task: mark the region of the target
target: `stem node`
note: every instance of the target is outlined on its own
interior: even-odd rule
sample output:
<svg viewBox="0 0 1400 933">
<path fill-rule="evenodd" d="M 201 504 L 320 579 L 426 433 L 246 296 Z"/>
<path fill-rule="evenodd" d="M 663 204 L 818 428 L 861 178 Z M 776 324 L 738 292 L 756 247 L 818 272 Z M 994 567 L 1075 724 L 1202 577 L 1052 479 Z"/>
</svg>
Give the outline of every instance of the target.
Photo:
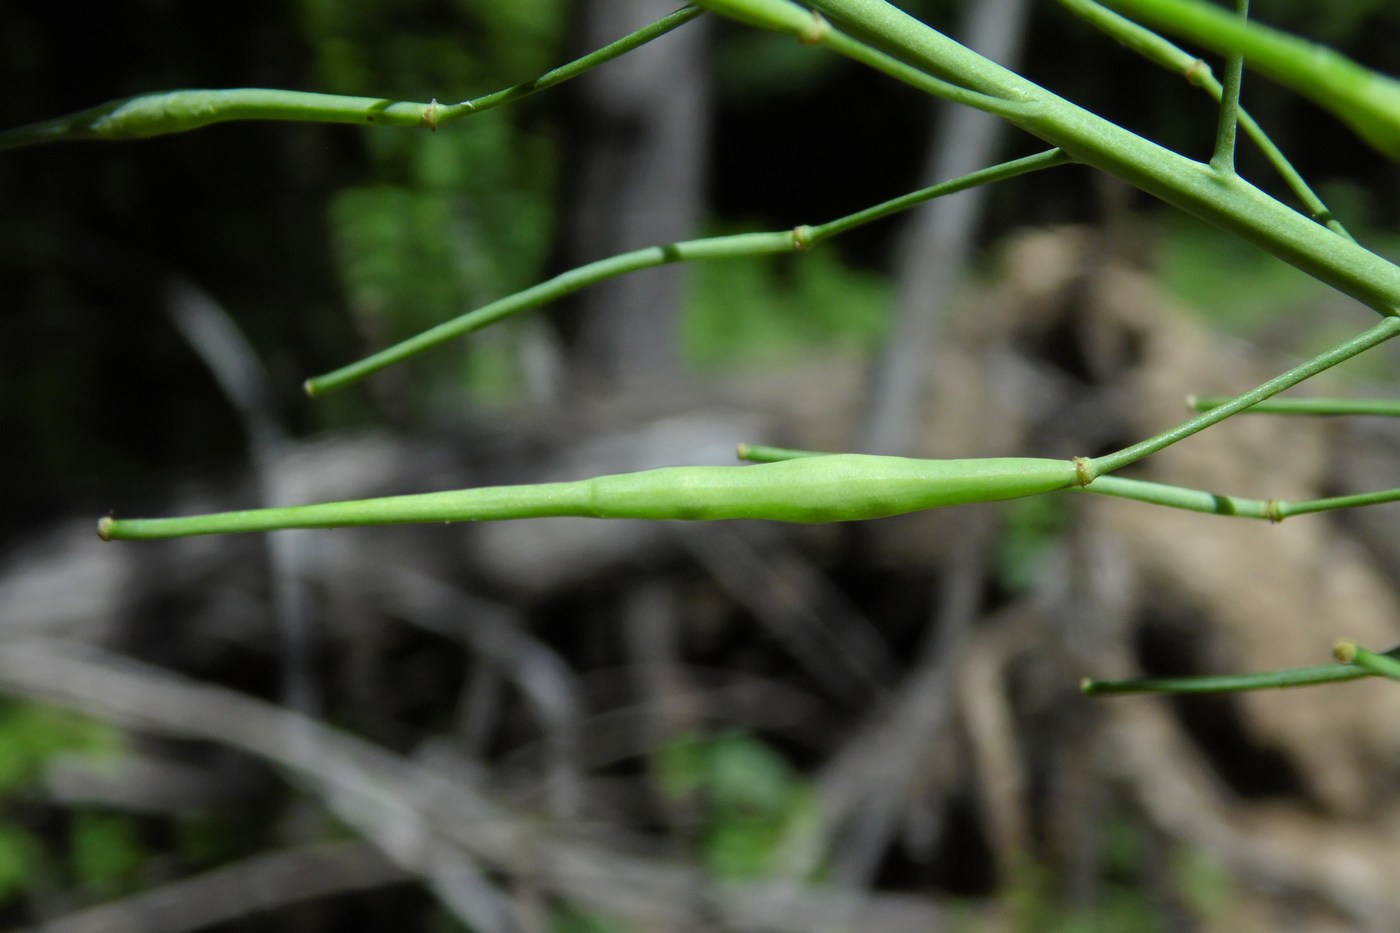
<svg viewBox="0 0 1400 933">
<path fill-rule="evenodd" d="M 811 10 L 812 21 L 810 25 L 799 34 L 798 39 L 801 44 L 808 45 L 818 45 L 823 41 L 830 30 L 830 26 L 823 16 L 817 10 Z"/>
<path fill-rule="evenodd" d="M 1070 461 L 1074 464 L 1078 485 L 1082 487 L 1087 486 L 1094 480 L 1095 476 L 1092 467 L 1092 463 L 1090 458 L 1082 457 L 1073 457 Z"/>
<path fill-rule="evenodd" d="M 1195 58 L 1182 72 L 1183 76 L 1190 85 L 1197 87 L 1204 87 L 1212 73 L 1210 66 L 1202 58 Z"/>
</svg>

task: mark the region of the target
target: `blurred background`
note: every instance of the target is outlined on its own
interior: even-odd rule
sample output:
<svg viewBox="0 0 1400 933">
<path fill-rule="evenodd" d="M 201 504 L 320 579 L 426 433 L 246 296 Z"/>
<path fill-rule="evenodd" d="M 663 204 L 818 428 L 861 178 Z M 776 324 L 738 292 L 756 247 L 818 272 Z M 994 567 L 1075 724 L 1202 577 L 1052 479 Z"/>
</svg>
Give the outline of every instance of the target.
<svg viewBox="0 0 1400 933">
<path fill-rule="evenodd" d="M 1338 636 L 1383 649 L 1400 636 L 1398 505 L 1266 526 L 1065 495 L 841 526 L 545 521 L 102 544 L 91 530 L 100 514 L 155 515 L 580 477 L 669 464 L 732 463 L 735 442 L 929 456 L 1097 455 L 1181 421 L 1185 395 L 1239 392 L 1367 326 L 1371 312 L 1246 246 L 1079 166 L 1028 176 L 863 229 L 805 254 L 656 269 L 592 288 L 321 398 L 304 398 L 302 380 L 585 261 L 675 239 L 823 222 L 932 182 L 1044 147 L 817 50 L 705 17 L 575 82 L 435 131 L 245 122 L 128 144 L 66 144 L 0 154 L 0 414 L 7 510 L 0 524 L 0 928 L 60 930 L 1308 930 L 1400 928 L 1400 690 L 1374 682 L 1276 694 L 1182 700 L 1080 698 L 1079 678 L 1244 671 L 1324 662 Z M 417 0 L 234 5 L 145 2 L 12 4 L 0 12 L 0 125 L 12 127 L 150 90 L 245 86 L 454 102 L 525 80 L 671 12 L 674 0 Z M 1061 94 L 1187 155 L 1207 157 L 1215 132 L 1210 102 L 1047 1 L 909 2 L 907 9 Z M 1400 485 L 1400 432 L 1384 422 L 1238 419 L 1153 458 L 1134 474 L 1258 498 L 1305 498 Z M 1247 80 L 1244 102 L 1363 244 L 1400 256 L 1400 175 L 1328 116 L 1262 80 Z M 1255 14 L 1386 71 L 1400 58 L 1400 9 L 1384 0 L 1268 0 Z M 1393 395 L 1398 358 L 1384 347 L 1305 387 L 1309 394 Z M 1283 190 L 1245 143 L 1241 171 L 1268 191 Z"/>
</svg>

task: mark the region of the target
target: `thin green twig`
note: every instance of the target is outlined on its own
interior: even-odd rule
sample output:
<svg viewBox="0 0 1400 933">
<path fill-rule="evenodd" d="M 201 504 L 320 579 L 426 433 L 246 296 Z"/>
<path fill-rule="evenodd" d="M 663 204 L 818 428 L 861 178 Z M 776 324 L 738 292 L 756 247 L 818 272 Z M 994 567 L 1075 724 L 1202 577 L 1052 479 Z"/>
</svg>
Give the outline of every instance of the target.
<svg viewBox="0 0 1400 933">
<path fill-rule="evenodd" d="M 659 37 L 696 18 L 703 10 L 692 4 L 589 54 L 520 84 L 455 104 L 425 103 L 285 90 L 250 88 L 211 90 L 185 90 L 142 95 L 110 102 L 73 114 L 0 132 L 0 150 L 65 140 L 114 140 L 140 138 L 183 132 L 222 122 L 257 120 L 319 122 L 437 128 L 451 122 L 556 86 Z"/>
<path fill-rule="evenodd" d="M 1052 150 L 1013 160 L 914 192 L 821 225 L 801 226 L 789 231 L 750 233 L 693 240 L 636 250 L 586 264 L 474 310 L 332 372 L 305 380 L 305 392 L 314 396 L 346 386 L 409 357 L 485 327 L 514 314 L 546 304 L 593 284 L 638 270 L 676 262 L 747 257 L 804 250 L 850 230 L 941 196 L 1070 162 L 1062 151 Z"/>
<path fill-rule="evenodd" d="M 1216 171 L 1228 175 L 1234 175 L 1236 171 L 1234 154 L 1239 111 L 1239 100 L 1243 75 L 1244 55 L 1235 49 L 1227 55 L 1225 78 L 1220 105 L 1216 139 L 1211 164 Z M 1242 21 L 1247 20 L 1249 0 L 1236 0 L 1236 15 Z"/>
<path fill-rule="evenodd" d="M 1276 398 L 1250 406 L 1241 414 L 1276 414 L 1326 416 L 1375 416 L 1400 417 L 1400 400 L 1381 399 L 1311 398 Z M 1191 396 L 1186 400 L 1189 408 L 1202 412 L 1211 410 L 1232 401 L 1230 396 Z"/>
<path fill-rule="evenodd" d="M 1289 688 L 1352 681 L 1372 676 L 1371 672 L 1351 664 L 1337 664 L 1286 669 L 1257 673 L 1167 678 L 1147 678 L 1124 680 L 1100 680 L 1086 677 L 1080 681 L 1081 692 L 1088 696 L 1102 696 L 1158 693 L 1177 694 L 1201 694 Z"/>
<path fill-rule="evenodd" d="M 1334 655 L 1340 664 L 1286 669 L 1258 673 L 1168 678 L 1146 678 L 1114 681 L 1085 678 L 1081 681 L 1081 692 L 1086 695 L 1123 695 L 1156 693 L 1179 694 L 1199 694 L 1288 688 L 1351 681 L 1373 676 L 1383 676 L 1400 680 L 1400 645 L 1383 653 L 1368 652 L 1346 639 L 1334 646 Z"/>
<path fill-rule="evenodd" d="M 1400 317 L 1386 317 L 1359 335 L 1282 374 L 1226 403 L 1198 415 L 1167 431 L 1108 455 L 1085 461 L 1085 472 L 1090 479 L 1112 472 L 1188 437 L 1295 385 L 1400 334 Z"/>
<path fill-rule="evenodd" d="M 1400 681 L 1400 662 L 1395 655 L 1395 650 L 1385 653 L 1375 653 L 1359 646 L 1353 641 L 1345 639 L 1337 642 L 1334 648 L 1334 655 L 1340 662 L 1353 664 L 1371 674 L 1394 680 Z"/>
<path fill-rule="evenodd" d="M 1279 522 L 1288 517 L 1389 503 L 1400 501 L 1400 488 L 1365 493 L 1293 502 L 1279 499 L 1267 500 L 1225 495 L 1179 486 L 1113 476 L 1101 476 L 1087 486 L 1071 487 L 1071 491 L 1111 496 L 1156 505 L 1208 514 Z"/>
</svg>

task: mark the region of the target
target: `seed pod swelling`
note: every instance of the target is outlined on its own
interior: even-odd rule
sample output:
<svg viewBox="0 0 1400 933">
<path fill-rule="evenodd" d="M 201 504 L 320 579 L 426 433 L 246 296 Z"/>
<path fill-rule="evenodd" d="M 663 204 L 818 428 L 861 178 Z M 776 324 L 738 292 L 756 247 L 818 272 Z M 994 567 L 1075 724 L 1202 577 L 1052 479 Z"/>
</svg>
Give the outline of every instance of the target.
<svg viewBox="0 0 1400 933">
<path fill-rule="evenodd" d="M 834 454 L 746 466 L 671 467 L 571 482 L 492 487 L 165 519 L 100 520 L 97 533 L 105 539 L 140 539 L 237 532 L 429 522 L 480 521 L 553 516 L 695 520 L 758 519 L 804 523 L 848 521 L 883 517 L 947 505 L 1014 498 L 1066 488 L 1080 481 L 1072 461 L 1035 458 L 928 460 L 852 454 Z"/>
<path fill-rule="evenodd" d="M 853 454 L 835 454 L 761 464 L 750 467 L 705 467 L 671 468 L 601 477 L 585 482 L 592 487 L 592 514 L 603 517 L 705 520 L 746 518 L 805 523 L 837 522 L 883 517 L 947 505 L 1020 497 L 1064 488 L 1077 482 L 1075 467 L 1071 461 L 1030 458 L 1003 458 L 956 460 L 929 460 Z"/>
</svg>

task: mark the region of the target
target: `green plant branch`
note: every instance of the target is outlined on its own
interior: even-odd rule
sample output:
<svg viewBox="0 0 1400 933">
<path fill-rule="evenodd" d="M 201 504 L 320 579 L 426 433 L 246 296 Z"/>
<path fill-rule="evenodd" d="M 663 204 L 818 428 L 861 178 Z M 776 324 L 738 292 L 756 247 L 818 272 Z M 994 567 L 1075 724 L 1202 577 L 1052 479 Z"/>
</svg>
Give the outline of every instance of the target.
<svg viewBox="0 0 1400 933">
<path fill-rule="evenodd" d="M 1081 682 L 1081 693 L 1091 696 L 1124 695 L 1157 693 L 1174 694 L 1199 694 L 1287 688 L 1353 681 L 1372 676 L 1381 676 L 1400 680 L 1400 646 L 1383 653 L 1370 652 L 1348 640 L 1341 640 L 1334 646 L 1334 655 L 1340 664 L 1286 669 L 1258 673 L 1170 678 L 1148 678 L 1124 680 L 1099 680 L 1086 677 Z"/>
<path fill-rule="evenodd" d="M 1239 114 L 1239 100 L 1243 76 L 1244 56 L 1237 51 L 1231 51 L 1227 57 L 1225 76 L 1221 98 L 1215 145 L 1210 164 L 1218 173 L 1231 175 L 1235 174 L 1235 146 Z M 1247 20 L 1249 0 L 1236 0 L 1236 16 L 1242 23 Z"/>
<path fill-rule="evenodd" d="M 624 253 L 578 267 L 441 324 L 351 364 L 305 381 L 305 392 L 314 396 L 347 386 L 386 367 L 525 310 L 535 308 L 602 281 L 642 269 L 678 262 L 749 257 L 808 249 L 828 239 L 928 201 L 977 186 L 1068 163 L 1068 156 L 1057 150 L 1051 150 L 1007 162 L 917 191 L 820 225 L 798 227 L 790 231 L 751 233 L 686 241 Z"/>
<path fill-rule="evenodd" d="M 0 132 L 0 150 L 67 140 L 115 140 L 141 138 L 183 132 L 222 122 L 255 120 L 321 122 L 434 128 L 556 86 L 659 37 L 696 18 L 703 10 L 692 4 L 589 54 L 525 82 L 474 99 L 453 104 L 407 102 L 376 98 L 269 89 L 186 90 L 149 94 L 113 101 L 70 115 Z"/>
<path fill-rule="evenodd" d="M 1394 680 L 1400 681 L 1400 660 L 1397 660 L 1395 649 L 1386 653 L 1375 653 L 1359 646 L 1355 642 L 1345 639 L 1337 642 L 1334 648 L 1334 655 L 1339 662 L 1353 664 L 1371 674 Z"/>
<path fill-rule="evenodd" d="M 1086 474 L 1091 480 L 1126 466 L 1220 422 L 1400 334 L 1400 317 L 1386 317 L 1359 335 L 1227 402 L 1202 413 L 1160 434 L 1105 456 L 1084 461 Z"/>
<path fill-rule="evenodd" d="M 1348 124 L 1363 139 L 1392 158 L 1400 160 L 1400 81 L 1369 69 L 1328 48 L 1255 23 L 1248 24 L 1210 4 L 1194 0 L 1105 0 L 1106 4 L 1164 30 L 1185 37 L 1209 49 L 1226 54 L 1240 53 L 1247 57 L 1251 68 L 1301 93 Z"/>
<path fill-rule="evenodd" d="M 1113 476 L 1101 476 L 1086 487 L 1071 487 L 1072 491 L 1098 494 L 1202 513 L 1279 522 L 1288 517 L 1400 501 L 1400 488 L 1357 494 L 1294 502 L 1278 499 L 1266 500 L 1223 495 L 1185 487 Z"/>
<path fill-rule="evenodd" d="M 1375 416 L 1400 417 L 1400 401 L 1387 399 L 1302 398 L 1274 399 L 1259 403 L 1244 410 L 1241 414 L 1276 414 L 1326 416 Z M 1232 401 L 1229 396 L 1190 396 L 1187 400 L 1188 407 L 1197 411 L 1208 411 Z"/>
<path fill-rule="evenodd" d="M 1186 79 L 1187 83 L 1202 90 L 1219 104 L 1223 99 L 1223 85 L 1215 78 L 1208 64 L 1152 31 L 1106 8 L 1095 0 L 1059 0 L 1061 5 L 1142 57 Z M 1312 218 L 1347 239 L 1354 239 L 1341 223 L 1247 110 L 1240 108 L 1238 115 L 1240 125 Z"/>
<path fill-rule="evenodd" d="M 1372 672 L 1352 664 L 1338 664 L 1295 668 L 1256 673 L 1166 678 L 1147 678 L 1124 680 L 1100 680 L 1086 677 L 1081 680 L 1080 692 L 1087 696 L 1137 695 L 1142 694 L 1202 694 L 1290 688 L 1352 681 L 1372 676 Z"/>
<path fill-rule="evenodd" d="M 1211 167 L 1168 150 L 1063 99 L 962 46 L 883 0 L 810 0 L 813 7 L 860 35 L 878 36 L 883 50 L 910 66 L 1001 101 L 1016 102 L 1006 120 L 1068 153 L 1072 158 L 1113 174 L 1157 197 L 1258 246 L 1386 315 L 1400 306 L 1400 267 L 1357 245 L 1341 240 L 1307 217 L 1268 196 L 1238 176 L 1223 176 Z M 802 11 L 786 0 L 728 0 L 728 5 L 767 9 L 787 7 Z M 803 32 L 793 28 L 793 34 L 802 40 Z"/>
</svg>

